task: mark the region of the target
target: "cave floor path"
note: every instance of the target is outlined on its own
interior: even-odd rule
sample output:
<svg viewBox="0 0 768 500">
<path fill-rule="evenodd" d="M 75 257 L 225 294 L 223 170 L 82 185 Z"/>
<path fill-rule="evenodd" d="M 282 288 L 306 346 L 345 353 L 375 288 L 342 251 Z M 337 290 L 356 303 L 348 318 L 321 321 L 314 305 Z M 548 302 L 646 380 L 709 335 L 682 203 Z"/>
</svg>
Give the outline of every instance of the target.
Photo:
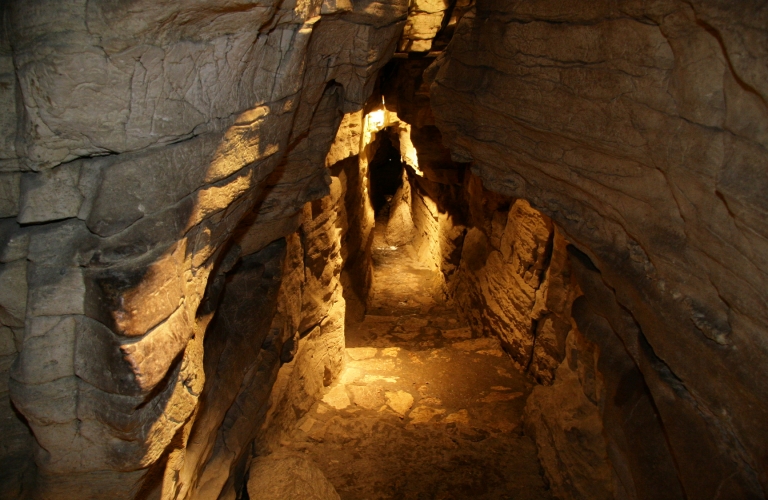
<svg viewBox="0 0 768 500">
<path fill-rule="evenodd" d="M 347 324 L 345 368 L 340 377 L 300 421 L 289 446 L 310 455 L 344 500 L 405 499 L 550 499 L 531 438 L 523 435 L 521 421 L 526 398 L 533 386 L 516 370 L 495 339 L 473 338 L 470 328 L 463 324 L 453 307 L 441 301 L 437 273 L 418 264 L 410 245 L 395 249 L 386 245 L 379 229 L 374 238 L 374 281 L 364 322 Z"/>
</svg>

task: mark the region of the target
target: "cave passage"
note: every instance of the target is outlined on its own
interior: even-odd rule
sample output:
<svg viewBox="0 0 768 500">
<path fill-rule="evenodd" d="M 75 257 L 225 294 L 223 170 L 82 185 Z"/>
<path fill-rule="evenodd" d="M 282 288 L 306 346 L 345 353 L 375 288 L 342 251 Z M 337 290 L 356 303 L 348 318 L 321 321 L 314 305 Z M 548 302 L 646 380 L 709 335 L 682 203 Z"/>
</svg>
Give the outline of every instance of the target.
<svg viewBox="0 0 768 500">
<path fill-rule="evenodd" d="M 370 198 L 375 214 L 388 216 L 388 205 L 402 184 L 403 166 L 398 149 L 394 147 L 391 140 L 386 134 L 379 140 L 380 144 L 370 164 Z"/>
<path fill-rule="evenodd" d="M 473 338 L 472 330 L 443 298 L 441 272 L 419 262 L 410 243 L 396 247 L 387 242 L 387 217 L 379 216 L 374 230 L 372 256 L 374 265 L 373 280 L 364 321 L 346 323 L 345 366 L 339 378 L 299 422 L 289 446 L 310 455 L 343 499 L 408 498 L 515 498 L 538 499 L 552 498 L 541 475 L 534 441 L 522 432 L 521 424 L 525 401 L 534 385 L 515 368 L 496 337 Z"/>
<path fill-rule="evenodd" d="M 0 2 L 0 499 L 49 500 L 371 499 L 768 500 L 768 30 L 768 1 L 689 0 L 603 2 L 486 0 L 367 0 L 288 3 L 268 0 L 92 1 L 4 0 Z"/>
</svg>

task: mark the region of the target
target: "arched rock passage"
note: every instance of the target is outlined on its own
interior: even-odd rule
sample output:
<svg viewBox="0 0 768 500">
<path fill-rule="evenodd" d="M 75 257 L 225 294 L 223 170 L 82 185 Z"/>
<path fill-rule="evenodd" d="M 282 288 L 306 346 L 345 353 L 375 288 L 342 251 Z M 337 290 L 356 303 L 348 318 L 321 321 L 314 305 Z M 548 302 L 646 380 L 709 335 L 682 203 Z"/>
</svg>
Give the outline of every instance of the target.
<svg viewBox="0 0 768 500">
<path fill-rule="evenodd" d="M 272 2 L 55 2 L 3 1 L 0 52 L 0 300 L 1 495 L 13 498 L 231 498 L 244 494 L 251 458 L 274 451 L 342 372 L 345 322 L 362 320 L 373 279 L 374 216 L 368 179 L 379 136 L 390 136 L 409 172 L 393 201 L 411 230 L 398 232 L 416 262 L 437 274 L 444 299 L 451 299 L 476 337 L 497 337 L 510 359 L 537 384 L 526 403 L 524 424 L 554 494 L 564 498 L 765 498 L 768 487 L 766 296 L 766 91 L 765 9 L 743 2 L 665 0 L 651 4 L 625 1 L 573 6 L 573 2 L 306 2 L 295 8 Z"/>
</svg>

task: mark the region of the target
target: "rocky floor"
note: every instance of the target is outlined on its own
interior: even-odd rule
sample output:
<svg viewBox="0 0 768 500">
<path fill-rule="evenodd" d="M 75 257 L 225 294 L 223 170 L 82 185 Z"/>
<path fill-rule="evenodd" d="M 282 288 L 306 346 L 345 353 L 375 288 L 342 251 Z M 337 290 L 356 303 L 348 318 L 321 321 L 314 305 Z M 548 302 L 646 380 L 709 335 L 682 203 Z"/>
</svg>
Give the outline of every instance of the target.
<svg viewBox="0 0 768 500">
<path fill-rule="evenodd" d="M 522 433 L 521 416 L 531 385 L 515 369 L 494 338 L 472 338 L 470 329 L 461 323 L 455 311 L 439 299 L 439 276 L 415 263 L 411 247 L 392 249 L 378 235 L 374 243 L 375 276 L 365 321 L 347 326 L 346 368 L 341 377 L 300 422 L 287 447 L 309 454 L 344 499 L 552 499 L 542 477 L 533 441 Z"/>
</svg>

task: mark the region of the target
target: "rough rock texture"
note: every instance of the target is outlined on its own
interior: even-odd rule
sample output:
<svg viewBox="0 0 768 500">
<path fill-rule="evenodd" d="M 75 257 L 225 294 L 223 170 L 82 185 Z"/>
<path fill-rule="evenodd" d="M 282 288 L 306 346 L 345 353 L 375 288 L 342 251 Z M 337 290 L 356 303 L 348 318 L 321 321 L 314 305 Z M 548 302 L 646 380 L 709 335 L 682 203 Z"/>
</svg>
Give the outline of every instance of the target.
<svg viewBox="0 0 768 500">
<path fill-rule="evenodd" d="M 414 226 L 411 206 L 412 204 L 411 189 L 410 184 L 406 170 L 403 169 L 402 181 L 390 203 L 389 217 L 387 221 L 385 236 L 387 242 L 392 246 L 401 246 L 411 242 L 413 238 Z"/>
<path fill-rule="evenodd" d="M 498 335 L 513 359 L 526 371 L 534 358 L 534 336 L 535 324 L 532 315 L 550 256 L 553 231 L 550 222 L 533 209 L 523 200 L 517 200 L 507 211 L 492 211 L 491 234 L 487 234 L 477 227 L 470 228 L 464 240 L 459 275 L 454 293 L 457 303 L 470 319 L 472 325 L 481 332 Z"/>
<path fill-rule="evenodd" d="M 419 261 L 433 268 L 441 271 L 445 282 L 449 283 L 459 266 L 464 238 L 466 232 L 464 212 L 456 208 L 449 210 L 445 206 L 462 207 L 453 196 L 440 196 L 446 194 L 453 195 L 461 190 L 449 185 L 446 189 L 444 186 L 419 177 L 412 177 L 413 207 L 412 211 L 415 228 L 413 242 Z M 425 175 L 432 171 L 430 167 L 425 167 Z"/>
<path fill-rule="evenodd" d="M 433 40 L 443 26 L 445 11 L 451 7 L 449 0 L 414 0 L 411 4 L 409 8 L 408 18 L 399 45 L 399 50 L 413 52 L 421 52 L 430 50 L 432 48 Z"/>
<path fill-rule="evenodd" d="M 101 1 L 14 0 L 0 3 L 0 482 L 0 495 L 42 498 L 233 498 L 242 493 L 252 449 L 268 450 L 340 371 L 346 304 L 360 308 L 370 283 L 373 212 L 366 192 L 376 133 L 388 127 L 409 170 L 417 258 L 444 276 L 465 308 L 483 305 L 487 311 L 472 315 L 476 334 L 498 333 L 515 359 L 543 383 L 528 404 L 529 424 L 552 485 L 563 498 L 765 498 L 768 488 L 766 258 L 768 254 L 764 165 L 768 159 L 767 11 L 756 3 L 709 0 L 609 1 L 481 2 L 456 25 L 472 2 L 340 1 Z M 443 44 L 455 25 L 456 37 L 421 80 L 428 58 L 409 60 L 396 70 L 413 79 L 373 95 L 375 76 L 398 46 L 412 52 Z M 471 176 L 453 162 L 473 164 Z"/>
<path fill-rule="evenodd" d="M 320 470 L 312 461 L 303 454 L 283 452 L 256 458 L 250 464 L 248 491 L 250 497 L 266 500 L 281 500 L 287 498 L 291 498 L 311 500 L 340 500 L 339 495 Z"/>
<path fill-rule="evenodd" d="M 512 366 L 511 360 L 503 355 L 498 338 L 471 339 L 471 330 L 461 320 L 455 308 L 441 301 L 441 273 L 419 263 L 408 245 L 392 251 L 384 240 L 384 226 L 375 227 L 373 285 L 364 322 L 347 324 L 346 362 L 341 377 L 328 388 L 325 396 L 310 409 L 281 443 L 284 449 L 294 450 L 312 458 L 344 499 L 416 499 L 495 500 L 507 498 L 543 500 L 552 498 L 541 472 L 534 441 L 524 433 L 520 424 L 526 397 L 535 384 Z"/>
<path fill-rule="evenodd" d="M 211 315 L 203 300 L 222 270 L 226 276 L 234 262 L 297 230 L 303 204 L 327 195 L 330 181 L 323 163 L 343 113 L 361 108 L 373 88 L 376 73 L 394 51 L 409 8 L 405 2 L 359 2 L 337 6 L 317 1 L 282 6 L 279 2 L 205 1 L 183 6 L 175 2 L 52 2 L 39 0 L 4 2 L 0 58 L 0 214 L 2 225 L 2 280 L 13 280 L 13 288 L 2 287 L 2 325 L 19 329 L 9 383 L 11 398 L 35 434 L 38 472 L 36 498 L 96 496 L 120 498 L 150 491 L 164 481 L 165 495 L 178 495 L 176 476 L 195 418 L 207 415 L 199 404 L 203 383 L 204 332 Z M 269 369 L 244 381 L 258 385 L 270 380 Z M 257 270 L 231 279 L 247 289 Z M 235 450 L 248 441 L 231 423 Z M 201 466 L 209 457 L 207 450 L 189 460 Z M 221 434 L 214 444 L 199 443 L 202 448 L 223 449 Z M 229 471 L 237 456 L 216 464 Z M 229 294 L 248 296 L 233 284 Z M 19 450 L 8 446 L 9 457 Z"/>
<path fill-rule="evenodd" d="M 350 209 L 360 213 L 364 192 L 359 158 L 339 156 L 339 144 L 356 144 L 354 151 L 365 150 L 360 127 L 354 125 L 362 114 L 353 112 L 344 119 L 326 161 L 331 167 L 330 193 L 326 197 L 305 204 L 300 215 L 298 231 L 288 236 L 285 243 L 274 243 L 252 255 L 243 257 L 231 270 L 213 280 L 204 310 L 216 310 L 205 344 L 206 375 L 210 382 L 205 386 L 190 435 L 178 449 L 176 466 L 165 468 L 164 496 L 184 498 L 232 497 L 242 490 L 252 448 L 262 455 L 278 448 L 284 432 L 290 430 L 340 372 L 344 345 L 345 303 L 342 276 L 345 255 L 354 254 L 362 262 L 365 255 L 365 218 L 357 216 L 350 225 L 347 214 Z M 256 225 L 235 231 L 234 243 L 241 255 L 258 242 L 271 239 L 262 233 L 263 227 Z M 252 266 L 249 262 L 275 261 L 285 245 L 281 274 L 274 270 L 275 264 Z M 251 476 L 249 489 L 259 481 Z M 349 182 L 347 177 L 356 177 L 357 181 Z M 270 292 L 277 293 L 270 303 Z"/>
<path fill-rule="evenodd" d="M 597 403 L 602 399 L 601 379 L 595 377 L 597 352 L 575 329 L 569 336 L 566 351 L 567 363 L 563 363 L 557 371 L 553 386 L 537 386 L 526 402 L 526 433 L 536 440 L 539 456 L 554 494 L 558 498 L 568 498 L 613 499 L 612 468 L 609 462 L 602 417 Z"/>
<path fill-rule="evenodd" d="M 9 388 L 10 369 L 23 345 L 27 297 L 27 257 L 29 242 L 29 231 L 20 227 L 13 218 L 19 214 L 21 174 L 15 147 L 16 111 L 16 80 L 8 31 L 7 10 L 0 5 L 0 498 L 20 498 L 27 494 L 34 479 L 35 467 L 30 458 L 33 452 L 33 438 L 28 427 L 19 416 L 10 399 Z"/>
<path fill-rule="evenodd" d="M 344 181 L 334 177 L 329 196 L 307 205 L 304 211 L 305 220 L 301 229 L 301 239 L 306 242 L 303 255 L 300 321 L 296 327 L 295 336 L 289 344 L 292 349 L 284 351 L 284 364 L 279 373 L 272 399 L 270 413 L 260 431 L 260 448 L 263 453 L 276 447 L 284 430 L 293 426 L 298 418 L 306 412 L 325 387 L 339 376 L 343 362 L 345 305 L 341 283 L 341 246 L 346 227 L 346 213 L 344 205 Z"/>
<path fill-rule="evenodd" d="M 0 442 L 0 498 L 20 498 L 26 495 L 34 478 L 35 468 L 30 459 L 33 449 L 33 440 L 30 430 L 19 417 L 10 400 L 8 382 L 10 369 L 22 346 L 24 325 L 23 321 L 26 298 L 26 259 L 18 258 L 6 263 L 0 263 Z M 2 227 L 0 231 L 7 230 L 9 235 L 18 230 L 14 223 Z"/>
<path fill-rule="evenodd" d="M 364 312 L 364 302 L 371 285 L 372 270 L 371 247 L 373 237 L 374 213 L 368 192 L 369 186 L 368 165 L 376 150 L 376 142 L 370 128 L 371 124 L 362 111 L 345 115 L 326 159 L 326 164 L 331 168 L 333 173 L 344 179 L 344 203 L 346 210 L 347 226 L 341 248 L 341 257 L 343 264 L 341 278 L 343 293 L 347 307 L 347 317 L 361 317 Z"/>
<path fill-rule="evenodd" d="M 521 370 L 530 372 L 541 383 L 552 383 L 555 371 L 565 357 L 565 339 L 571 328 L 571 304 L 579 292 L 571 278 L 565 239 L 553 226 L 550 219 L 531 207 L 525 200 L 511 198 L 489 191 L 463 164 L 452 161 L 450 151 L 441 144 L 441 133 L 436 127 L 430 107 L 429 87 L 420 74 L 427 67 L 423 60 L 414 59 L 406 61 L 394 60 L 385 70 L 387 78 L 384 88 L 388 108 L 397 109 L 398 122 L 391 134 L 398 144 L 402 159 L 410 168 L 406 169 L 412 193 L 410 204 L 414 227 L 413 246 L 420 262 L 443 272 L 446 292 L 472 327 L 476 336 L 497 336 Z"/>
<path fill-rule="evenodd" d="M 4 172 L 14 172 L 21 169 L 18 155 L 16 151 L 16 133 L 18 121 L 16 101 L 17 97 L 17 82 L 13 60 L 13 54 L 10 37 L 10 11 L 6 7 L 7 1 L 0 5 L 0 56 L 0 132 L 0 184 L 0 207 L 0 217 L 16 216 L 18 208 L 12 204 L 12 199 L 8 197 L 7 189 L 17 185 L 18 181 L 8 182 L 14 177 L 8 176 Z"/>
<path fill-rule="evenodd" d="M 296 306 L 288 302 L 300 293 L 300 281 L 287 273 L 301 273 L 301 267 L 295 264 L 302 251 L 297 236 L 273 243 L 257 253 L 242 257 L 232 270 L 218 278 L 225 283 L 219 297 L 209 296 L 206 309 L 215 307 L 215 314 L 207 331 L 204 344 L 205 382 L 194 420 L 185 431 L 183 443 L 170 454 L 163 484 L 163 497 L 172 497 L 175 490 L 180 498 L 216 497 L 233 491 L 234 469 L 248 458 L 248 445 L 255 437 L 259 422 L 267 412 L 269 395 L 277 373 L 284 343 L 293 336 L 296 326 Z"/>
<path fill-rule="evenodd" d="M 552 384 L 555 371 L 565 357 L 565 340 L 570 329 L 571 303 L 580 293 L 572 278 L 564 237 L 547 218 L 534 209 L 524 200 L 511 200 L 485 190 L 478 178 L 467 172 L 464 185 L 445 185 L 420 178 L 414 182 L 419 186 L 414 197 L 414 219 L 418 230 L 415 239 L 419 257 L 442 271 L 446 282 L 446 292 L 472 327 L 476 336 L 497 336 L 520 370 L 529 372 L 541 383 Z"/>
<path fill-rule="evenodd" d="M 374 213 L 369 194 L 369 164 L 377 151 L 379 132 L 387 125 L 387 119 L 372 119 L 371 113 L 354 112 L 344 116 L 325 161 L 331 172 L 330 195 L 305 205 L 300 233 L 304 248 L 301 319 L 290 357 L 280 369 L 272 395 L 269 413 L 262 427 L 256 444 L 258 453 L 262 455 L 278 451 L 286 436 L 294 431 L 298 422 L 323 393 L 324 389 L 337 379 L 342 369 L 345 340 L 345 323 L 362 318 L 372 278 L 372 254 Z"/>
<path fill-rule="evenodd" d="M 765 38 L 766 10 L 757 4 L 708 1 L 598 2 L 576 7 L 569 1 L 531 3 L 478 1 L 475 12 L 463 17 L 446 54 L 429 70 L 435 119 L 456 160 L 474 161 L 474 169 L 487 188 L 515 198 L 524 198 L 561 228 L 587 271 L 579 279 L 593 317 L 603 317 L 606 334 L 597 340 L 603 358 L 612 339 L 618 339 L 640 376 L 631 370 L 604 373 L 614 386 L 647 387 L 650 406 L 658 415 L 668 451 L 655 449 L 656 457 L 674 457 L 676 482 L 668 482 L 667 497 L 708 498 L 764 498 L 768 489 L 768 440 L 764 429 L 768 417 L 766 285 L 766 231 L 765 174 L 768 121 Z M 621 460 L 611 461 L 628 498 L 651 498 L 647 474 L 625 474 Z M 603 424 L 609 438 L 622 426 L 606 415 Z M 634 449 L 622 463 L 640 462 L 644 452 Z M 644 433 L 653 442 L 656 429 Z"/>
</svg>

